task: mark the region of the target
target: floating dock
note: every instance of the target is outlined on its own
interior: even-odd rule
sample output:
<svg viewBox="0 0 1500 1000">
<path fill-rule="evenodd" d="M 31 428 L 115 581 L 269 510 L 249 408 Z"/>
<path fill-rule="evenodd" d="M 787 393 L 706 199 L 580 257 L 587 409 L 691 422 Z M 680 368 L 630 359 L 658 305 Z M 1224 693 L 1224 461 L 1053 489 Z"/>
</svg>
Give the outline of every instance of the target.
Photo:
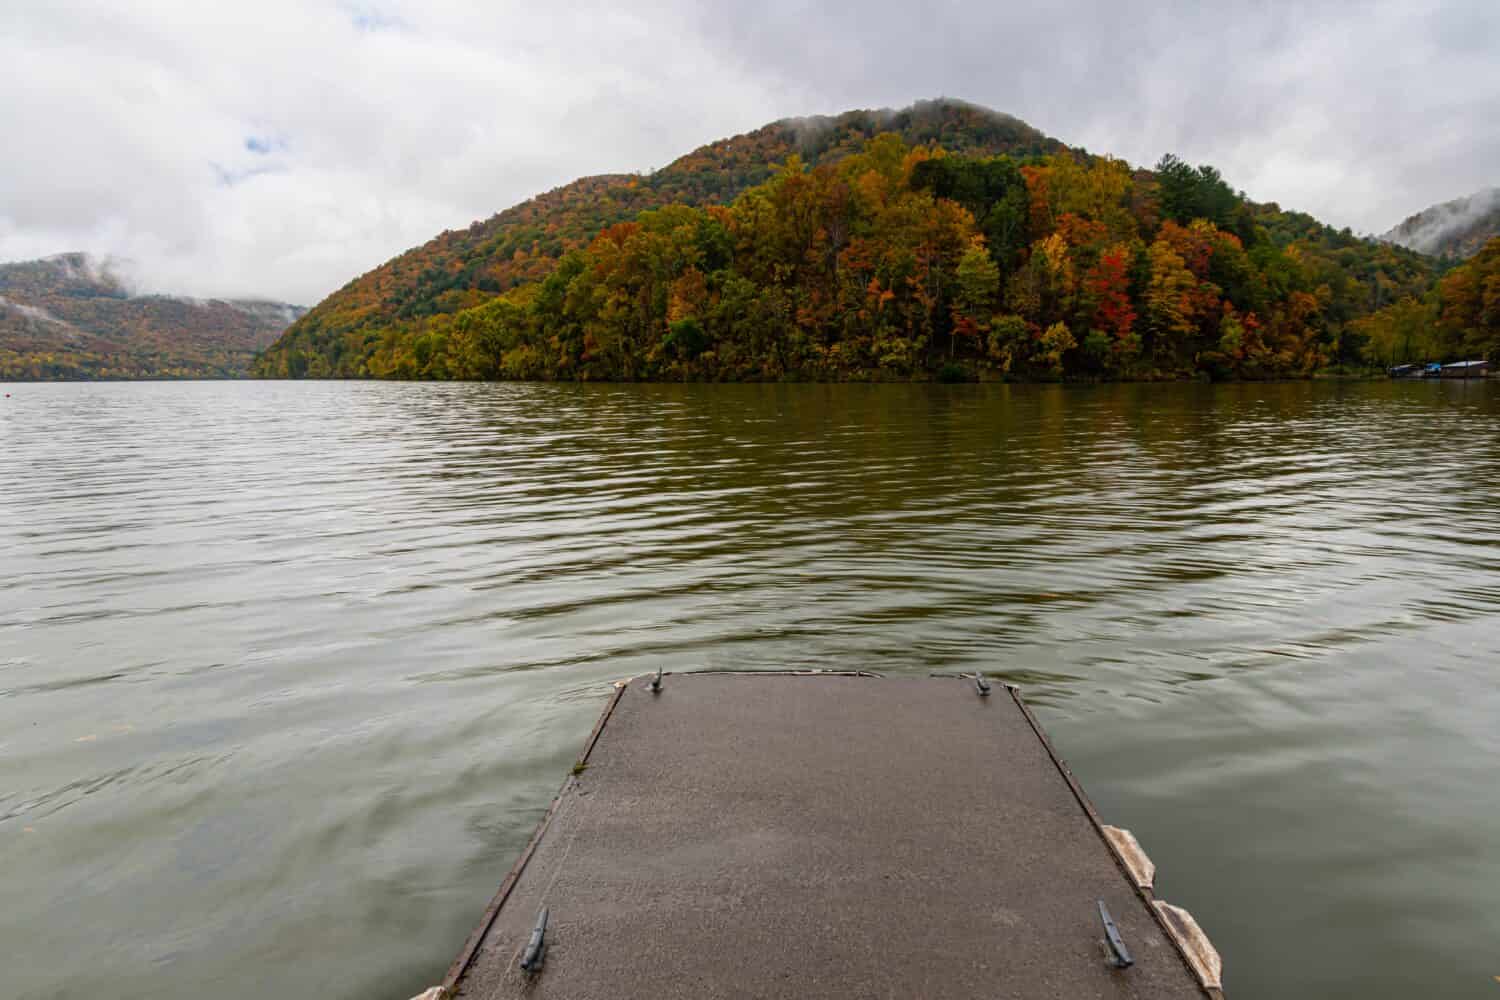
<svg viewBox="0 0 1500 1000">
<path fill-rule="evenodd" d="M 1218 957 L 1188 914 L 1153 898 L 1153 866 L 1129 834 L 1104 825 L 1014 688 L 980 677 L 885 678 L 864 674 L 746 672 L 649 675 L 618 685 L 575 768 L 440 986 L 423 996 L 494 998 L 1018 998 L 1222 998 Z"/>
</svg>

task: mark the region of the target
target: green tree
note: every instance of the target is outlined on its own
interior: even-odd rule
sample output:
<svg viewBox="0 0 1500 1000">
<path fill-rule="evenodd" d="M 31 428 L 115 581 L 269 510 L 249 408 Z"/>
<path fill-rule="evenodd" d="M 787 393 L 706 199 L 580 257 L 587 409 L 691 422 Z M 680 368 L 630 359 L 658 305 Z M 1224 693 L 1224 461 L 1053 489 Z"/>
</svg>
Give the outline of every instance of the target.
<svg viewBox="0 0 1500 1000">
<path fill-rule="evenodd" d="M 1235 221 L 1242 200 L 1224 180 L 1216 168 L 1206 165 L 1194 168 L 1172 154 L 1165 154 L 1155 167 L 1161 210 L 1166 217 L 1185 225 L 1202 218 L 1222 228 L 1230 228 Z"/>
</svg>

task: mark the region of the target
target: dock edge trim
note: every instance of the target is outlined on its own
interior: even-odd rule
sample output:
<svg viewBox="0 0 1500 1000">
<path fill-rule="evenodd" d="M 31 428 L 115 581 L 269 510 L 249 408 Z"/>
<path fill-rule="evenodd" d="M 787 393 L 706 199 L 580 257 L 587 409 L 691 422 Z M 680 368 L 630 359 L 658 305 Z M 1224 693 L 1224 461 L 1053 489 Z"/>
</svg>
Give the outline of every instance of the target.
<svg viewBox="0 0 1500 1000">
<path fill-rule="evenodd" d="M 1147 909 L 1210 1000 L 1224 1000 L 1218 969 L 1206 968 L 1202 958 L 1196 954 L 1199 940 L 1206 945 L 1216 960 L 1218 956 L 1206 935 L 1186 911 L 1156 899 L 1153 889 L 1141 886 L 1130 864 L 1108 833 L 1096 809 L 1070 768 L 1059 755 L 1040 723 L 1022 697 L 1018 685 L 1007 683 L 1005 687 L 1065 781 L 1099 837 L 1132 888 L 1145 904 Z M 1192 941 L 1183 940 L 1181 931 L 1161 908 L 1167 907 L 1186 916 L 1197 935 Z"/>
<path fill-rule="evenodd" d="M 499 888 L 442 981 L 440 997 L 449 996 L 471 964 L 503 905 L 516 885 L 548 829 L 567 791 L 577 780 L 575 764 L 575 773 L 570 773 L 554 797 L 527 844 L 504 878 Z M 615 683 L 613 693 L 594 726 L 577 761 L 577 765 L 586 765 L 600 737 L 602 730 L 618 704 L 629 681 Z"/>
</svg>

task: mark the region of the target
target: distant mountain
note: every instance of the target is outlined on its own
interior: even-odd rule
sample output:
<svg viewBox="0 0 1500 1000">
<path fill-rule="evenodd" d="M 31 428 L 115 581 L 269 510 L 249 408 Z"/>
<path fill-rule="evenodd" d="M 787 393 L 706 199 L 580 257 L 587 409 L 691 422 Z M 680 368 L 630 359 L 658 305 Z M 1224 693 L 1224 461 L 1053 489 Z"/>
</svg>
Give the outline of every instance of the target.
<svg viewBox="0 0 1500 1000">
<path fill-rule="evenodd" d="M 1500 188 L 1490 188 L 1469 196 L 1432 206 L 1408 218 L 1382 236 L 1382 240 L 1440 258 L 1468 259 L 1478 253 L 1490 239 L 1500 235 Z"/>
<path fill-rule="evenodd" d="M 0 379 L 214 378 L 247 376 L 256 352 L 270 345 L 288 325 L 307 311 L 302 307 L 262 300 L 207 300 L 173 296 L 133 294 L 114 263 L 77 252 L 37 260 L 0 265 Z"/>
</svg>

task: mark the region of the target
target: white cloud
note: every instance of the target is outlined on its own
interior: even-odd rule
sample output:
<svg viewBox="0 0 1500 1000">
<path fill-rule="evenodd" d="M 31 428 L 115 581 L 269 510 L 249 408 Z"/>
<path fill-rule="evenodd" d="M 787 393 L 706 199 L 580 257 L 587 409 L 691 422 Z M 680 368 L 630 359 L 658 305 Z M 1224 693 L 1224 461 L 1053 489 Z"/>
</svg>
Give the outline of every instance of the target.
<svg viewBox="0 0 1500 1000">
<path fill-rule="evenodd" d="M 1133 10 L 1104 0 L 1080 0 L 1040 9 L 982 3 L 816 5 L 780 0 L 754 5 L 679 0 L 645 5 L 263 0 L 255 4 L 14 0 L 0 8 L 0 131 L 0 260 L 79 250 L 132 258 L 149 287 L 198 295 L 267 295 L 309 303 L 398 252 L 583 174 L 655 168 L 701 143 L 782 117 L 954 95 L 1010 112 L 1063 139 L 1148 164 L 1168 150 L 1216 165 L 1248 192 L 1361 230 L 1381 231 L 1415 209 L 1495 183 L 1488 164 L 1500 162 L 1497 14 L 1489 4 L 1256 6 L 1152 5 Z"/>
<path fill-rule="evenodd" d="M 195 3 L 138 4 L 126 15 L 115 4 L 37 3 L 0 11 L 0 85 L 19 98 L 0 103 L 0 133 L 12 138 L 0 163 L 0 260 L 79 249 L 134 259 L 149 286 L 200 295 L 266 294 L 308 303 L 401 250 L 585 173 L 657 166 L 728 122 L 740 127 L 774 116 L 768 88 L 721 70 L 703 46 L 661 34 L 652 22 L 608 6 L 567 19 L 538 15 L 534 4 L 474 11 L 458 4 L 309 4 L 272 1 L 233 7 Z"/>
</svg>

